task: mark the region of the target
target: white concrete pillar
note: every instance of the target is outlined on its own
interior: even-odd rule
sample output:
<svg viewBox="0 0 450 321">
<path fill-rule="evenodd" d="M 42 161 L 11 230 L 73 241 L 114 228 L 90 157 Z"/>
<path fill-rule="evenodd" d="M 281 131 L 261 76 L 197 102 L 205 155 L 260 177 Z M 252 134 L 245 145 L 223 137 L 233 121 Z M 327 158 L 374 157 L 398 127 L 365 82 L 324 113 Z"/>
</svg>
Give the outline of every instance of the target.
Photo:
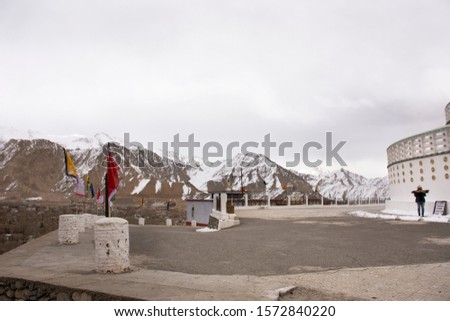
<svg viewBox="0 0 450 321">
<path fill-rule="evenodd" d="M 287 206 L 289 206 L 290 208 L 291 204 L 291 196 L 289 196 L 291 195 L 287 196 Z"/>
<path fill-rule="evenodd" d="M 60 215 L 59 218 L 58 239 L 60 244 L 75 244 L 79 242 L 79 216 L 77 215 L 65 214 L 67 215 Z"/>
<path fill-rule="evenodd" d="M 247 207 L 248 207 L 248 194 L 245 194 L 244 197 L 244 206 Z"/>
<path fill-rule="evenodd" d="M 141 225 L 145 225 L 145 218 L 139 218 L 138 220 L 138 224 Z"/>
<path fill-rule="evenodd" d="M 358 197 L 358 204 L 361 205 L 361 199 L 362 198 Z"/>
<path fill-rule="evenodd" d="M 191 221 L 191 226 L 196 227 L 197 225 L 196 221 L 194 220 Z"/>
<path fill-rule="evenodd" d="M 305 197 L 306 206 L 310 205 L 309 204 L 309 198 L 307 194 Z"/>
<path fill-rule="evenodd" d="M 128 271 L 130 267 L 129 256 L 129 228 L 128 223 L 126 220 L 119 218 L 104 218 L 97 221 L 94 226 L 94 239 L 96 255 L 96 271 L 100 273 L 119 273 Z"/>
<path fill-rule="evenodd" d="M 172 219 L 168 218 L 166 220 L 166 226 L 172 226 Z"/>
<path fill-rule="evenodd" d="M 336 197 L 335 202 L 336 207 L 338 204 L 338 199 Z"/>
<path fill-rule="evenodd" d="M 214 193 L 212 198 L 213 200 L 213 205 L 212 209 L 214 212 L 217 208 L 217 195 L 215 194 Z"/>
<path fill-rule="evenodd" d="M 225 193 L 221 193 L 220 198 L 220 210 L 222 213 L 226 213 L 227 196 L 227 194 Z"/>
<path fill-rule="evenodd" d="M 325 197 L 321 196 L 321 206 L 324 206 L 324 198 Z"/>
<path fill-rule="evenodd" d="M 270 207 L 271 205 L 271 201 L 269 193 L 267 196 L 267 207 Z"/>
<path fill-rule="evenodd" d="M 79 214 L 78 216 L 77 214 L 78 224 L 78 228 L 80 233 L 84 233 L 85 231 L 85 216 L 84 218 L 83 214 Z"/>
</svg>

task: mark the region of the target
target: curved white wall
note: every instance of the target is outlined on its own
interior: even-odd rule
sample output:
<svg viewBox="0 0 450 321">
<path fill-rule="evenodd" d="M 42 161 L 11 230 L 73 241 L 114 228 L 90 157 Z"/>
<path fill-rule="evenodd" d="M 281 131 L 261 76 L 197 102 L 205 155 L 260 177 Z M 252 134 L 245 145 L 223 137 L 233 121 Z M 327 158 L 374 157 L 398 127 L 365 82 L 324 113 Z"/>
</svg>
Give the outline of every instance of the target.
<svg viewBox="0 0 450 321">
<path fill-rule="evenodd" d="M 450 125 L 406 138 L 390 146 L 387 151 L 388 157 L 388 171 L 391 200 L 386 203 L 386 211 L 392 211 L 403 212 L 406 214 L 416 214 L 416 205 L 412 192 L 419 185 L 426 189 L 430 190 L 427 196 L 426 212 L 432 214 L 434 202 L 444 200 L 450 205 Z M 446 108 L 446 114 L 450 108 L 449 105 Z"/>
</svg>

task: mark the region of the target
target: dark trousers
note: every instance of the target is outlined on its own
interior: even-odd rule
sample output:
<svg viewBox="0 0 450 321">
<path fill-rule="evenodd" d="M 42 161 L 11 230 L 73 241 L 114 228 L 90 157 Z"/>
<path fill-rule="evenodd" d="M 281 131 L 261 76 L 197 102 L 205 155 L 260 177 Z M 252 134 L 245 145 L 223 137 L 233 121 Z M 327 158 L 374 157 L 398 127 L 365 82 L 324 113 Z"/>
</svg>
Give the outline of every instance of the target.
<svg viewBox="0 0 450 321">
<path fill-rule="evenodd" d="M 420 216 L 424 217 L 424 208 L 425 202 L 417 202 L 418 214 Z"/>
</svg>

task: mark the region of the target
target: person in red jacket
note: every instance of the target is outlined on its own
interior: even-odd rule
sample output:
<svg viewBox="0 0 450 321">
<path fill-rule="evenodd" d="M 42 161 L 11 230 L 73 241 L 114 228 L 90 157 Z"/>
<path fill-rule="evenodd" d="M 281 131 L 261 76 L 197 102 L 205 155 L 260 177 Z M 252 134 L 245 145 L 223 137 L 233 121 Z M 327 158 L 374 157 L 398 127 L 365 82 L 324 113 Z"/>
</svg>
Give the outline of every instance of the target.
<svg viewBox="0 0 450 321">
<path fill-rule="evenodd" d="M 418 211 L 418 215 L 424 217 L 425 197 L 429 190 L 423 190 L 421 186 L 419 186 L 418 185 L 417 190 L 411 192 L 413 193 L 415 197 L 415 201 L 417 204 Z"/>
</svg>

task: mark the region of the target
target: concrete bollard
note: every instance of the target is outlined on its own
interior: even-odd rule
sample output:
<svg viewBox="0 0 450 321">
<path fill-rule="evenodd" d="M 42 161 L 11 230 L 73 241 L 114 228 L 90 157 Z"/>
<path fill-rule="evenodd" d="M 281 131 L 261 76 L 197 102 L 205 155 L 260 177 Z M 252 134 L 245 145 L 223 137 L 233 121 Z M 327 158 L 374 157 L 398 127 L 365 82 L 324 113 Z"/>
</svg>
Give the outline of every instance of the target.
<svg viewBox="0 0 450 321">
<path fill-rule="evenodd" d="M 138 224 L 141 225 L 145 225 L 145 218 L 139 218 L 138 220 Z"/>
<path fill-rule="evenodd" d="M 168 218 L 166 220 L 166 226 L 172 226 L 172 219 Z"/>
<path fill-rule="evenodd" d="M 81 214 L 76 215 L 77 217 L 78 223 L 78 227 L 79 233 L 81 233 L 85 232 L 85 217 Z"/>
<path fill-rule="evenodd" d="M 194 220 L 191 221 L 191 226 L 196 227 L 197 225 L 196 221 Z"/>
<path fill-rule="evenodd" d="M 119 218 L 103 218 L 96 221 L 94 225 L 94 238 L 96 257 L 96 271 L 100 273 L 120 273 L 129 271 L 130 267 L 129 256 L 129 228 L 128 223 L 126 220 Z"/>
<path fill-rule="evenodd" d="M 60 244 L 75 244 L 79 242 L 79 216 L 77 215 L 65 214 L 67 215 L 60 215 L 59 218 L 58 239 Z"/>
</svg>

